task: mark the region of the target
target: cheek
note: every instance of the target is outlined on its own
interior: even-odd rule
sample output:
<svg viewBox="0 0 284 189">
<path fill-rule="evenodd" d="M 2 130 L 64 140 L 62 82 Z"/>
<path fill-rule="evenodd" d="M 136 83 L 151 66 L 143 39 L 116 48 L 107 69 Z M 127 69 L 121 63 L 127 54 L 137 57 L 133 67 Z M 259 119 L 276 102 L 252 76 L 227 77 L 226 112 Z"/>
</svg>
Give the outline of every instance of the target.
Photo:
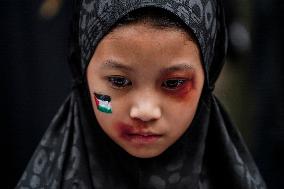
<svg viewBox="0 0 284 189">
<path fill-rule="evenodd" d="M 171 136 L 175 138 L 179 138 L 190 126 L 195 115 L 196 109 L 196 108 L 191 106 L 187 104 L 179 104 L 181 105 L 176 105 L 175 111 L 171 111 L 174 109 L 170 108 L 169 107 L 168 112 L 167 117 L 168 115 L 167 121 L 170 128 L 169 129 L 168 134 L 169 132 Z"/>
<path fill-rule="evenodd" d="M 96 102 L 94 95 L 92 95 L 92 103 L 95 115 L 98 121 L 102 127 L 112 128 L 113 127 L 113 123 L 125 117 L 125 115 L 128 115 L 126 110 L 127 108 L 127 103 L 124 102 L 127 100 L 118 100 L 116 99 L 114 100 L 111 95 L 110 97 L 112 98 L 111 102 L 111 106 L 112 112 L 110 113 L 106 113 L 99 110 L 98 110 Z"/>
<path fill-rule="evenodd" d="M 169 116 L 169 119 L 172 124 L 177 125 L 181 132 L 182 131 L 183 131 L 187 129 L 187 128 L 191 123 L 195 115 L 200 97 L 202 89 L 203 83 L 199 83 L 195 80 L 193 79 L 190 84 L 189 84 L 173 95 L 170 95 L 170 98 L 168 98 L 168 101 L 165 101 L 167 110 L 167 115 L 165 116 Z M 175 107 L 174 110 L 176 111 L 173 111 L 173 107 Z"/>
<path fill-rule="evenodd" d="M 112 136 L 113 136 L 113 129 L 111 124 L 113 123 L 113 115 L 106 114 L 98 111 L 95 106 L 94 108 L 95 116 L 99 124 L 99 128 L 100 126 L 101 128 L 107 135 Z"/>
</svg>

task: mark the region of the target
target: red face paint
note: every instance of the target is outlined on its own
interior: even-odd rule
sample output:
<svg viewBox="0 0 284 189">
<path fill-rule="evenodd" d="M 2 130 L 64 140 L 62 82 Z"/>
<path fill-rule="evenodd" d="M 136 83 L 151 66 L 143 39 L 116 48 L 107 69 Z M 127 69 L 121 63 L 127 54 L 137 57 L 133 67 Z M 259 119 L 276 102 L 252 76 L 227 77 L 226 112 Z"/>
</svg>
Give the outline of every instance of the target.
<svg viewBox="0 0 284 189">
<path fill-rule="evenodd" d="M 167 93 L 171 95 L 169 96 L 171 96 L 175 98 L 181 99 L 185 99 L 189 94 L 192 89 L 193 83 L 193 81 L 191 80 L 187 81 L 182 85 L 184 86 L 179 87 L 179 88 L 172 91 L 167 90 Z"/>
<path fill-rule="evenodd" d="M 161 82 L 163 82 L 167 80 L 184 80 L 182 84 L 173 89 L 167 89 L 166 87 L 162 88 L 164 89 L 164 93 L 169 96 L 178 100 L 179 102 L 181 99 L 185 99 L 190 98 L 191 91 L 194 90 L 194 86 L 195 82 L 194 74 L 191 70 L 190 72 L 180 73 L 172 73 L 168 74 L 162 78 Z"/>
</svg>

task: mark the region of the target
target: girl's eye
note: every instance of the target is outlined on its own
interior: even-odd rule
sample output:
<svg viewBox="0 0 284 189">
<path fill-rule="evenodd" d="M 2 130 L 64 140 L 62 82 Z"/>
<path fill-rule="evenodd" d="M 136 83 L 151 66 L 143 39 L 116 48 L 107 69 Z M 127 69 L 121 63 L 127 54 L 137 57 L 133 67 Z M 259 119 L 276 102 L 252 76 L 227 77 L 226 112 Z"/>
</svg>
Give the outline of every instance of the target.
<svg viewBox="0 0 284 189">
<path fill-rule="evenodd" d="M 108 81 L 112 84 L 111 85 L 117 88 L 123 88 L 128 86 L 132 84 L 132 82 L 126 78 L 121 76 L 110 76 L 112 77 L 108 77 Z"/>
<path fill-rule="evenodd" d="M 167 80 L 162 83 L 162 87 L 169 90 L 174 90 L 179 88 L 183 86 L 187 81 L 187 79 L 169 79 Z"/>
</svg>

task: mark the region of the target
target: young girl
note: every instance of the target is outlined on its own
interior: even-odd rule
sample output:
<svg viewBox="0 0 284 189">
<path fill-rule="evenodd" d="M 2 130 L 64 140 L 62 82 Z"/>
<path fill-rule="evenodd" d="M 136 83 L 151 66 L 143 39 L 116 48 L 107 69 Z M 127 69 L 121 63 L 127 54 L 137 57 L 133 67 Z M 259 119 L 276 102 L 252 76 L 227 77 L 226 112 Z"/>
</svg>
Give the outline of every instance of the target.
<svg viewBox="0 0 284 189">
<path fill-rule="evenodd" d="M 161 189 L 172 188 L 205 189 L 209 188 L 252 189 L 262 189 L 266 187 L 236 128 L 232 124 L 228 116 L 212 92 L 223 63 L 226 49 L 226 32 L 222 7 L 220 1 L 210 0 L 171 0 L 165 1 L 153 0 L 104 1 L 98 0 L 84 0 L 76 5 L 70 59 L 70 63 L 74 76 L 75 84 L 71 94 L 62 106 L 48 129 L 16 188 L 87 188 L 126 189 L 130 188 Z"/>
</svg>

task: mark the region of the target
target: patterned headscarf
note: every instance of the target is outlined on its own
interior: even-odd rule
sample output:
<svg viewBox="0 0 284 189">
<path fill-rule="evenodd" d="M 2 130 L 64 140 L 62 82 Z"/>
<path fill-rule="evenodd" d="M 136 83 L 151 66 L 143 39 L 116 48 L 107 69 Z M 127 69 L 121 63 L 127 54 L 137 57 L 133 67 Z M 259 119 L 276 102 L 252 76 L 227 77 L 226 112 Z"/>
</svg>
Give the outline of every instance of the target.
<svg viewBox="0 0 284 189">
<path fill-rule="evenodd" d="M 132 188 L 159 189 L 178 188 L 195 189 L 223 188 L 238 189 L 265 189 L 266 187 L 238 131 L 231 122 L 229 117 L 212 92 L 216 80 L 222 68 L 227 46 L 227 37 L 222 6 L 220 0 L 84 0 L 76 5 L 73 29 L 73 36 L 70 46 L 70 65 L 74 76 L 75 84 L 71 94 L 64 103 L 54 118 L 40 143 L 16 188 L 64 188 L 97 189 L 101 188 L 108 189 L 128 189 Z M 206 79 L 204 91 L 200 100 L 197 112 L 190 127 L 178 141 L 157 157 L 146 159 L 135 158 L 127 153 L 109 138 L 102 130 L 96 120 L 91 104 L 87 86 L 84 82 L 86 69 L 99 42 L 121 18 L 131 12 L 144 7 L 155 7 L 172 13 L 182 20 L 186 26 L 190 28 L 198 42 L 202 57 L 202 61 Z"/>
</svg>

